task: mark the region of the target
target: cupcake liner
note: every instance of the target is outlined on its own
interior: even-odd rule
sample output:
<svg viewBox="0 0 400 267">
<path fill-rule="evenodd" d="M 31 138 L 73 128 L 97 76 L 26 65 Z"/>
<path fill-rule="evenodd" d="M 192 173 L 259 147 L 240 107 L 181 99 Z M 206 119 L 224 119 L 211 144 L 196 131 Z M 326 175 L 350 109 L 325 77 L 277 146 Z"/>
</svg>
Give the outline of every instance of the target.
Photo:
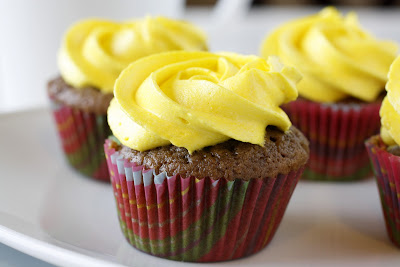
<svg viewBox="0 0 400 267">
<path fill-rule="evenodd" d="M 313 102 L 306 100 L 301 99 L 287 104 L 282 107 L 285 111 L 293 123 L 310 141 L 310 158 L 306 169 L 303 175 L 303 179 L 318 180 L 347 181 L 362 179 L 372 174 L 367 153 L 364 146 L 364 141 L 369 137 L 379 132 L 380 124 L 379 112 L 380 106 L 380 102 L 365 104 L 349 104 L 345 103 L 333 104 L 326 104 Z"/>
<path fill-rule="evenodd" d="M 79 172 L 84 175 L 99 180 L 109 182 L 109 176 L 106 159 L 104 153 L 104 140 L 109 136 L 111 132 L 108 125 L 106 115 L 97 115 L 93 113 L 85 112 L 56 102 L 52 99 L 52 103 L 53 116 L 57 125 L 57 128 L 64 153 L 70 165 Z"/>
<path fill-rule="evenodd" d="M 253 179 L 246 181 L 238 179 L 231 181 L 223 178 L 214 180 L 208 178 L 200 179 L 193 177 L 184 178 L 177 175 L 169 177 L 163 172 L 158 174 L 152 169 L 147 169 L 143 166 L 139 166 L 125 159 L 113 148 L 117 144 L 109 138 L 104 146 L 117 206 L 121 230 L 130 244 L 139 250 L 155 256 L 179 261 L 206 262 L 224 261 L 243 257 L 253 254 L 265 247 L 271 240 L 279 225 L 293 191 L 301 175 L 303 168 L 285 175 L 281 174 L 275 178 Z"/>
<path fill-rule="evenodd" d="M 397 246 L 400 247 L 400 157 L 392 154 L 386 151 L 386 147 L 379 135 L 376 135 L 367 140 L 365 144 L 374 170 L 381 201 L 382 208 L 385 220 L 387 232 L 391 241 Z"/>
</svg>

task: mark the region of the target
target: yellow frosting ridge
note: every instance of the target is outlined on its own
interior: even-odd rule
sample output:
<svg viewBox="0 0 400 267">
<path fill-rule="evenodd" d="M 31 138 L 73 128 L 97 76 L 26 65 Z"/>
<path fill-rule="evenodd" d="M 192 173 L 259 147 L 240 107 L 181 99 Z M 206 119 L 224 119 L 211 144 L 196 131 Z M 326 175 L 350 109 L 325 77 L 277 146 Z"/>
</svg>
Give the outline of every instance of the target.
<svg viewBox="0 0 400 267">
<path fill-rule="evenodd" d="M 87 86 L 93 86 L 104 92 L 112 92 L 115 80 L 123 69 L 133 61 L 145 56 L 160 52 L 176 50 L 207 50 L 206 37 L 204 33 L 198 28 L 193 25 L 183 21 L 169 19 L 164 17 L 148 17 L 136 21 L 118 22 L 96 19 L 89 19 L 81 21 L 72 26 L 66 33 L 59 53 L 58 60 L 59 69 L 64 80 L 71 85 L 77 88 L 81 88 Z"/>
<path fill-rule="evenodd" d="M 303 75 L 303 79 L 297 86 L 301 96 L 310 100 L 320 102 L 336 102 L 351 96 L 367 102 L 374 101 L 383 89 L 387 80 L 386 76 L 390 66 L 396 56 L 397 47 L 395 43 L 387 41 L 379 41 L 360 27 L 356 14 L 351 12 L 344 17 L 333 7 L 328 7 L 314 15 L 294 20 L 279 27 L 264 39 L 261 48 L 261 55 L 266 58 L 270 55 L 278 55 L 282 60 L 284 64 L 296 66 Z"/>
<path fill-rule="evenodd" d="M 108 110 L 108 121 L 113 134 L 125 145 L 136 150 L 142 151 L 170 144 L 180 147 L 184 147 L 191 153 L 204 147 L 217 144 L 232 138 L 243 142 L 264 145 L 265 128 L 269 125 L 274 125 L 286 132 L 292 124 L 279 105 L 297 99 L 296 83 L 301 79 L 301 75 L 295 68 L 283 66 L 277 57 L 269 57 L 267 61 L 255 56 L 244 56 L 231 53 L 216 54 L 204 52 L 174 51 L 148 56 L 129 65 L 120 75 L 115 84 L 114 97 Z"/>
<path fill-rule="evenodd" d="M 396 58 L 396 59 L 391 66 L 388 75 L 388 81 L 386 85 L 387 95 L 384 99 L 380 110 L 381 122 L 381 136 L 384 142 L 388 145 L 400 145 L 400 80 L 400 56 Z"/>
</svg>

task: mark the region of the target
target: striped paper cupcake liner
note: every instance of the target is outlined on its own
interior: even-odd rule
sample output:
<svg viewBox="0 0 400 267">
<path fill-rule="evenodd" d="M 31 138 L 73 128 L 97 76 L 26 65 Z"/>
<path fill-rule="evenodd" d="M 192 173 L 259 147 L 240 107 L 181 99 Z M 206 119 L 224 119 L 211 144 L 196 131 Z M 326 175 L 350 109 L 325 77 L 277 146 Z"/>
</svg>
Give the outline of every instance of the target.
<svg viewBox="0 0 400 267">
<path fill-rule="evenodd" d="M 365 104 L 328 104 L 318 103 L 302 99 L 287 104 L 282 107 L 288 115 L 293 124 L 310 140 L 310 158 L 306 169 L 303 176 L 304 179 L 326 181 L 347 181 L 358 180 L 372 175 L 367 153 L 364 146 L 364 141 L 369 137 L 379 132 L 380 124 L 379 112 L 380 106 L 380 102 Z"/>
<path fill-rule="evenodd" d="M 279 225 L 293 191 L 303 170 L 302 168 L 287 175 L 279 175 L 275 178 L 255 179 L 248 181 L 239 180 L 229 181 L 223 178 L 214 180 L 208 178 L 198 179 L 194 177 L 184 178 L 177 175 L 169 177 L 164 173 L 157 174 L 154 170 L 144 168 L 126 160 L 114 148 L 116 143 L 109 138 L 105 144 L 105 151 L 116 201 L 121 229 L 127 240 L 136 249 L 155 256 L 180 261 L 203 262 L 210 262 L 230 260 L 247 256 L 257 252 L 266 246 L 271 240 Z"/>
<path fill-rule="evenodd" d="M 83 175 L 102 181 L 109 182 L 110 177 L 108 171 L 107 164 L 104 153 L 104 142 L 111 132 L 108 125 L 106 115 L 98 115 L 75 109 L 65 105 L 59 104 L 52 100 L 52 107 L 53 113 L 63 150 L 67 160 L 72 167 Z"/>
<path fill-rule="evenodd" d="M 374 170 L 381 201 L 382 208 L 386 224 L 386 228 L 390 239 L 396 246 L 400 247 L 400 157 L 391 154 L 386 151 L 386 146 L 382 141 L 379 135 L 376 135 L 367 140 L 365 144 Z"/>
</svg>

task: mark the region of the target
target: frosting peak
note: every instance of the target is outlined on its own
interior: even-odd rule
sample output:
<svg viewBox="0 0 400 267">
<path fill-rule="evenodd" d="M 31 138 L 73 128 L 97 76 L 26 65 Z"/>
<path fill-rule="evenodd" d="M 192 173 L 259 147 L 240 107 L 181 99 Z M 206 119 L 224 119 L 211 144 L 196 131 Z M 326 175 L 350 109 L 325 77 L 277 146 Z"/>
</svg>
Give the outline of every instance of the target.
<svg viewBox="0 0 400 267">
<path fill-rule="evenodd" d="M 355 13 L 350 13 L 343 17 L 334 7 L 327 7 L 317 14 L 294 20 L 279 27 L 263 41 L 261 52 L 264 58 L 270 55 L 278 55 L 284 63 L 298 67 L 304 77 L 298 85 L 299 94 L 304 97 L 317 102 L 336 102 L 348 97 L 354 97 L 367 102 L 374 101 L 383 89 L 387 79 L 386 76 L 390 65 L 396 56 L 397 45 L 392 42 L 378 40 L 360 27 Z"/>
<path fill-rule="evenodd" d="M 263 145 L 266 126 L 271 124 L 286 132 L 291 126 L 289 118 L 278 106 L 297 98 L 297 90 L 295 86 L 301 77 L 298 71 L 292 67 L 284 67 L 276 57 L 270 57 L 267 61 L 255 56 L 245 56 L 229 53 L 216 54 L 205 52 L 196 52 L 180 51 L 162 53 L 143 58 L 133 63 L 121 73 L 115 84 L 114 93 L 115 97 L 108 110 L 108 122 L 113 133 L 123 144 L 136 150 L 142 151 L 169 144 L 186 148 L 191 153 L 196 150 L 225 141 L 231 138 L 244 142 Z"/>
<path fill-rule="evenodd" d="M 112 92 L 115 80 L 123 69 L 133 61 L 148 55 L 161 52 L 175 50 L 207 50 L 206 38 L 203 32 L 193 25 L 183 21 L 174 20 L 162 17 L 147 17 L 141 20 L 120 23 L 111 21 L 96 19 L 90 19 L 79 22 L 71 27 L 66 33 L 59 53 L 58 64 L 62 76 L 67 83 L 77 88 L 92 86 L 97 88 L 104 92 Z"/>
</svg>

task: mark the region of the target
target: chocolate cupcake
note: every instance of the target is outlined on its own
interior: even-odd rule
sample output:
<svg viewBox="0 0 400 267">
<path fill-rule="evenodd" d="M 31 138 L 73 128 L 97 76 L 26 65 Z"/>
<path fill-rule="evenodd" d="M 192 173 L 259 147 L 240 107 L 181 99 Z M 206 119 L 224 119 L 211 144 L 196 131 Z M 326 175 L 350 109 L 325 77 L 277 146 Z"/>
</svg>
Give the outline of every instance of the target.
<svg viewBox="0 0 400 267">
<path fill-rule="evenodd" d="M 108 121 L 113 134 L 105 143 L 105 151 L 116 200 L 121 229 L 129 243 L 135 248 L 152 255 L 173 260 L 199 262 L 211 262 L 235 259 L 253 254 L 265 247 L 270 241 L 279 225 L 293 191 L 308 159 L 308 141 L 290 122 L 287 116 L 278 106 L 297 97 L 296 84 L 301 75 L 293 68 L 285 67 L 273 56 L 267 61 L 254 56 L 242 56 L 234 54 L 215 54 L 204 52 L 181 52 L 157 54 L 138 60 L 122 72 L 115 85 L 115 97 L 111 102 L 108 112 Z"/>
<path fill-rule="evenodd" d="M 370 175 L 371 171 L 368 162 L 368 157 L 363 144 L 365 139 L 379 131 L 379 110 L 389 67 L 396 55 L 397 45 L 391 42 L 379 41 L 360 27 L 355 14 L 351 13 L 344 17 L 333 7 L 327 7 L 317 14 L 303 18 L 293 20 L 279 27 L 266 37 L 262 45 L 261 52 L 264 58 L 270 55 L 278 55 L 285 64 L 296 66 L 303 75 L 303 79 L 299 82 L 298 87 L 300 99 L 283 106 L 294 125 L 300 129 L 310 141 L 310 160 L 307 168 L 304 173 L 304 178 L 315 180 L 347 181 L 361 179 Z"/>
<path fill-rule="evenodd" d="M 387 94 L 383 102 L 380 112 L 382 126 L 380 135 L 373 136 L 366 141 L 366 145 L 374 171 L 378 187 L 379 192 L 388 235 L 390 239 L 396 246 L 400 247 L 400 145 L 400 130 L 399 126 L 400 118 L 400 106 L 399 104 L 400 82 L 399 78 L 400 74 L 400 56 L 393 62 L 388 75 L 389 80 L 386 86 Z"/>
<path fill-rule="evenodd" d="M 115 80 L 123 68 L 139 58 L 156 53 L 175 50 L 207 50 L 205 34 L 196 27 L 186 22 L 159 17 L 146 17 L 145 19 L 121 23 L 96 19 L 92 19 L 81 21 L 72 26 L 66 33 L 59 53 L 58 64 L 61 75 L 48 83 L 48 93 L 57 127 L 65 155 L 70 165 L 75 169 L 86 176 L 105 181 L 109 181 L 109 176 L 103 148 L 104 140 L 111 133 L 107 123 L 106 115 L 109 104 L 113 96 L 113 88 Z"/>
</svg>

